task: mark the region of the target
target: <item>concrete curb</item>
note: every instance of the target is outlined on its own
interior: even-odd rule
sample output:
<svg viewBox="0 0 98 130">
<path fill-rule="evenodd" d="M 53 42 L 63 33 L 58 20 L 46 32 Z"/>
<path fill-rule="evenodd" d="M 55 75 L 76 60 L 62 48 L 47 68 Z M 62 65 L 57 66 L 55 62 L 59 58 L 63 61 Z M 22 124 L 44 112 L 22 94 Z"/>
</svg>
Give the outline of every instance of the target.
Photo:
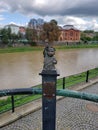
<svg viewBox="0 0 98 130">
<path fill-rule="evenodd" d="M 41 99 L 38 99 L 38 100 L 31 102 L 20 107 L 15 108 L 15 112 L 13 113 L 10 111 L 7 112 L 0 115 L 0 128 L 2 128 L 2 127 L 11 123 L 23 117 L 24 116 L 25 116 L 40 109 L 41 109 L 42 105 Z M 98 82 L 98 79 L 95 79 L 91 80 L 87 83 L 82 84 L 77 86 L 72 87 L 71 90 L 74 90 L 79 91 L 94 84 Z M 60 99 L 64 98 L 66 97 L 57 96 L 57 100 L 62 100 Z"/>
</svg>

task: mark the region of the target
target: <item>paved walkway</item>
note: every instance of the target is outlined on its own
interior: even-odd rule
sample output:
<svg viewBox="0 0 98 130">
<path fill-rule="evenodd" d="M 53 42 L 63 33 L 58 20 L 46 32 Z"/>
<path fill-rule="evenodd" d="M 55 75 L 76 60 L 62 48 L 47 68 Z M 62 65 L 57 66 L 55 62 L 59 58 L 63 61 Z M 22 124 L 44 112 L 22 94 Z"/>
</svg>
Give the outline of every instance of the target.
<svg viewBox="0 0 98 130">
<path fill-rule="evenodd" d="M 98 130 L 98 104 L 96 103 L 91 102 L 78 99 L 69 98 L 65 98 L 63 99 L 58 101 L 57 104 L 57 121 L 56 126 L 57 130 Z M 41 130 L 42 126 L 42 120 L 41 109 L 29 114 L 22 118 L 18 120 L 11 124 L 4 127 L 0 128 L 0 130 Z M 98 94 L 98 83 L 97 83 L 83 90 L 84 91 L 91 92 L 89 93 L 94 93 Z M 18 111 L 13 114 L 7 116 L 10 118 L 14 116 Z M 0 122 L 2 122 L 2 118 L 0 116 Z M 33 105 L 34 107 L 34 104 Z M 36 107 L 36 104 L 35 105 Z"/>
</svg>

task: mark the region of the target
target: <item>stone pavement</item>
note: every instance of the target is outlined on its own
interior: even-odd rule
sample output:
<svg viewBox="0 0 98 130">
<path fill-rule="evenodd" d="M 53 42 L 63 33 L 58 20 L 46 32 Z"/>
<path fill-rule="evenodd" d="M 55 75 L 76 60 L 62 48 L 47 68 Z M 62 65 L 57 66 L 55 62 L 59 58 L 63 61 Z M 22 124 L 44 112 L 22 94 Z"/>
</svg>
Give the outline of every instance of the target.
<svg viewBox="0 0 98 130">
<path fill-rule="evenodd" d="M 98 104 L 96 103 L 91 102 L 78 99 L 69 98 L 65 98 L 63 99 L 58 101 L 57 104 L 57 125 L 56 123 L 57 130 L 98 130 Z M 6 114 L 5 113 L 5 117 L 0 115 L 0 123 L 1 127 L 0 130 L 41 130 L 42 124 L 42 120 L 41 109 L 41 101 L 39 101 L 35 104 L 34 102 L 33 107 L 29 106 L 29 110 L 31 110 L 31 111 L 27 111 L 28 108 L 24 107 L 24 108 L 18 110 L 17 109 L 15 113 L 11 114 L 11 112 Z M 98 95 L 98 83 L 96 84 L 95 84 L 83 90 L 91 93 L 97 93 Z M 82 89 L 82 88 L 92 84 L 93 83 L 95 83 L 95 81 L 90 81 L 90 82 L 85 85 L 79 86 L 78 89 Z M 3 125 L 13 121 L 17 119 L 19 118 L 21 118 L 20 119 L 16 121 L 11 124 L 4 127 L 2 127 Z M 26 116 L 22 117 L 25 113 Z M 35 110 L 33 108 L 35 106 L 36 109 Z M 32 113 L 31 114 L 27 114 L 30 113 L 28 112 L 32 112 Z M 32 110 L 32 109 L 34 110 L 33 113 Z M 28 107 L 28 105 L 26 106 Z M 37 108 L 37 112 L 36 110 Z M 8 120 L 9 118 L 9 122 Z M 97 79 L 96 81 L 97 82 Z M 38 110 L 39 109 L 41 110 Z"/>
</svg>

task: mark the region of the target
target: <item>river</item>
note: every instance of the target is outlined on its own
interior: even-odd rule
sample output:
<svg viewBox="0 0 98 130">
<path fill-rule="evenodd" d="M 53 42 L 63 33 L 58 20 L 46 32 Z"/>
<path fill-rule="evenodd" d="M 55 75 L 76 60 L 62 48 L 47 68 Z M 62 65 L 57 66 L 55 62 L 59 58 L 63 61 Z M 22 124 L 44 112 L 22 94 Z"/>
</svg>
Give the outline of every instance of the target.
<svg viewBox="0 0 98 130">
<path fill-rule="evenodd" d="M 16 88 L 25 87 L 30 87 L 38 84 L 41 83 L 41 76 L 38 74 L 42 71 L 43 65 L 43 52 L 41 51 L 34 51 L 30 52 L 24 52 L 10 53 L 0 54 L 0 89 Z M 98 67 L 98 49 L 69 49 L 65 50 L 57 50 L 55 56 L 58 62 L 56 66 L 56 67 L 60 74 L 59 78 L 62 77 L 71 75 L 83 72 L 93 68 Z"/>
</svg>

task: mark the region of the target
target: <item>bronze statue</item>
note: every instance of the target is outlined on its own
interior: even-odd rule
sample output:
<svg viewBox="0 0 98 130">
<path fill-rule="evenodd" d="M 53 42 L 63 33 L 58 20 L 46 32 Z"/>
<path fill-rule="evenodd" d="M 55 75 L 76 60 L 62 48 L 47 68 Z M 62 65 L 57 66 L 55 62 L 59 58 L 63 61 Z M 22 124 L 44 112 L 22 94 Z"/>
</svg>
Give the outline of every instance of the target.
<svg viewBox="0 0 98 130">
<path fill-rule="evenodd" d="M 44 58 L 44 63 L 43 70 L 55 70 L 55 64 L 57 64 L 57 61 L 54 56 L 55 54 L 55 48 L 51 47 L 47 44 L 43 52 Z"/>
</svg>

